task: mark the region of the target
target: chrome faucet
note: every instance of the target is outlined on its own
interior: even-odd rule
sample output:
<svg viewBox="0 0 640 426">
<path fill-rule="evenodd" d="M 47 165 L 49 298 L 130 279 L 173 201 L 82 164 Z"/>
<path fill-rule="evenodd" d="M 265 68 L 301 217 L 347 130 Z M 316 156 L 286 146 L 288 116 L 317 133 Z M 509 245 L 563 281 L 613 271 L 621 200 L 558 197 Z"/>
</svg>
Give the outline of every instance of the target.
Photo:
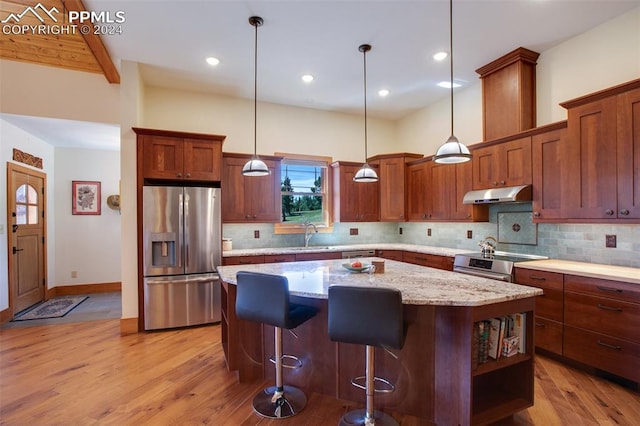
<svg viewBox="0 0 640 426">
<path fill-rule="evenodd" d="M 303 225 L 305 230 L 305 234 L 304 238 L 305 242 L 305 247 L 308 247 L 309 240 L 310 240 L 314 234 L 310 233 L 310 228 L 313 228 L 316 234 L 318 232 L 317 227 L 312 223 L 308 220 L 304 220 Z"/>
</svg>

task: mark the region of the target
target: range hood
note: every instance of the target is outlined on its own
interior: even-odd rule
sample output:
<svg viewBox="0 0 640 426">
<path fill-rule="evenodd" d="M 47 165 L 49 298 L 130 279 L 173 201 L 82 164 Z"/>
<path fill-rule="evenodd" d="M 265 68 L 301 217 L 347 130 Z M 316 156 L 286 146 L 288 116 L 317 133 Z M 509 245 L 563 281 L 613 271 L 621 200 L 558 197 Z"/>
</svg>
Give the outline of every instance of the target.
<svg viewBox="0 0 640 426">
<path fill-rule="evenodd" d="M 463 200 L 463 204 L 483 204 L 500 203 L 521 202 L 532 201 L 532 189 L 531 185 L 520 185 L 522 186 L 503 187 L 470 191 L 465 194 Z"/>
</svg>

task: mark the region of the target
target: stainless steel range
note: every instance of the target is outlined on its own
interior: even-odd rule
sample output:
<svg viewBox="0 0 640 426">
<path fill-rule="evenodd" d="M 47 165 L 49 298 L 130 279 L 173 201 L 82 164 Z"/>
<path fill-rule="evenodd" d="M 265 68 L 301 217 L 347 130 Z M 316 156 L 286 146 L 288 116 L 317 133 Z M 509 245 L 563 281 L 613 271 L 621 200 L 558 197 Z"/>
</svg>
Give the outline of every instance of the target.
<svg viewBox="0 0 640 426">
<path fill-rule="evenodd" d="M 494 252 L 496 254 L 488 257 L 481 253 L 476 253 L 456 254 L 454 258 L 454 264 L 453 271 L 465 274 L 488 278 L 508 282 L 513 282 L 513 268 L 515 263 L 525 261 L 547 258 L 542 256 L 514 254 L 499 252 Z"/>
</svg>

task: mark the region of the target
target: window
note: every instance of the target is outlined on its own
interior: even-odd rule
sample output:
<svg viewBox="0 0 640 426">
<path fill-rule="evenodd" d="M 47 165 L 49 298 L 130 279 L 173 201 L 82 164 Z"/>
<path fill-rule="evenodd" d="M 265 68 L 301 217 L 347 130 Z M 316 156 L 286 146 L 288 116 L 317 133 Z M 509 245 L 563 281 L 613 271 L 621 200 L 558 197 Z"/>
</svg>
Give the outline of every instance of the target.
<svg viewBox="0 0 640 426">
<path fill-rule="evenodd" d="M 328 183 L 328 178 L 330 158 L 309 156 L 296 156 L 288 154 L 278 154 L 283 157 L 281 164 L 281 179 L 282 213 L 281 222 L 276 227 L 276 233 L 292 233 L 305 232 L 301 225 L 307 221 L 314 224 L 319 229 L 330 229 L 330 201 Z"/>
<path fill-rule="evenodd" d="M 16 224 L 21 225 L 34 224 L 38 224 L 38 195 L 36 190 L 33 186 L 26 184 L 22 184 L 16 191 L 15 199 L 16 209 Z"/>
</svg>

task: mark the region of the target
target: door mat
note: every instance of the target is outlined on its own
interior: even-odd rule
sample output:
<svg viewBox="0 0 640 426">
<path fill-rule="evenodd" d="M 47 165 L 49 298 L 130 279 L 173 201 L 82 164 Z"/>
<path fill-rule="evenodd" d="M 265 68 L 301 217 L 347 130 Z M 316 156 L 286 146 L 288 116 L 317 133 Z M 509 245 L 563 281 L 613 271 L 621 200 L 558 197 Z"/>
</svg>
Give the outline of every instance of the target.
<svg viewBox="0 0 640 426">
<path fill-rule="evenodd" d="M 19 321 L 62 317 L 71 311 L 88 298 L 88 296 L 64 296 L 48 300 L 15 317 L 12 321 Z"/>
</svg>

